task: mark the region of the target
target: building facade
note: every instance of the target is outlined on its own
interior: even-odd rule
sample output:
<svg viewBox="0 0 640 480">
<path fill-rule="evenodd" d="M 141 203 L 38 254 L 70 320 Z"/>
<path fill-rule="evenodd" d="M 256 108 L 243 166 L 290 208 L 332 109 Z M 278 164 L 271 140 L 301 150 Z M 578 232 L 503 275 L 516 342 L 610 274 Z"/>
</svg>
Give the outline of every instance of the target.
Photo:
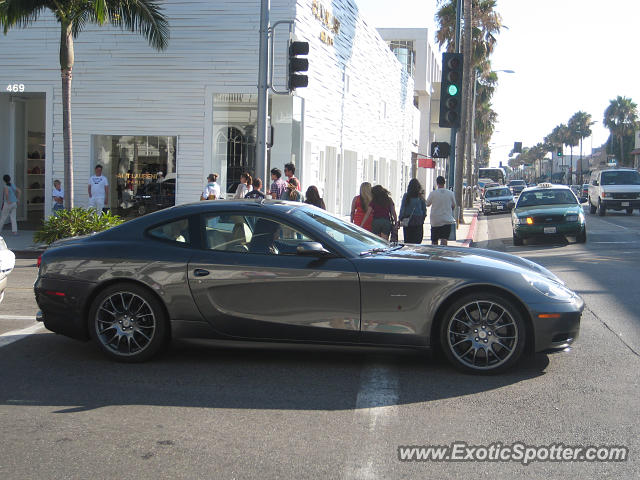
<svg viewBox="0 0 640 480">
<path fill-rule="evenodd" d="M 259 1 L 174 0 L 161 3 L 170 24 L 171 37 L 166 51 L 153 51 L 140 36 L 109 27 L 88 26 L 75 42 L 72 97 L 75 205 L 84 206 L 88 203 L 87 183 L 96 163 L 103 165 L 110 184 L 109 207 L 126 216 L 134 216 L 167 205 L 198 201 L 207 173 L 219 173 L 222 189 L 233 189 L 243 170 L 254 175 L 257 97 Z M 295 20 L 290 33 L 286 25 L 276 29 L 274 87 L 284 89 L 288 38 L 310 42 L 309 88 L 299 89 L 292 95 L 270 95 L 269 110 L 271 131 L 270 166 L 280 168 L 293 161 L 304 188 L 317 184 L 330 211 L 346 215 L 361 181 L 384 184 L 398 201 L 409 179 L 412 153 L 417 149 L 417 110 L 413 104 L 414 82 L 378 34 L 361 16 L 355 0 L 271 0 L 271 22 Z M 63 180 L 62 102 L 58 56 L 60 27 L 51 15 L 44 15 L 27 29 L 10 31 L 2 40 L 0 79 L 0 171 L 10 172 L 26 196 L 19 216 L 36 221 L 51 211 L 51 186 L 54 179 Z"/>
</svg>

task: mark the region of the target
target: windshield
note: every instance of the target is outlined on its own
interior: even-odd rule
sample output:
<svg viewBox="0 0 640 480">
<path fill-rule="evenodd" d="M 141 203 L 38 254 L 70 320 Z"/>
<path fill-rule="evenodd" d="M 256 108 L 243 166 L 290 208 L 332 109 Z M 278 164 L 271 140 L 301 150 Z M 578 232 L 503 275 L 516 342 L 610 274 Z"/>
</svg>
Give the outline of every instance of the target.
<svg viewBox="0 0 640 480">
<path fill-rule="evenodd" d="M 487 189 L 485 196 L 486 198 L 490 198 L 506 196 L 511 196 L 511 191 L 507 188 L 500 188 L 502 189 L 488 190 Z"/>
<path fill-rule="evenodd" d="M 526 183 L 522 180 L 513 180 L 509 182 L 509 185 L 512 186 L 522 185 L 526 185 Z"/>
<path fill-rule="evenodd" d="M 326 212 L 318 209 L 296 208 L 293 214 L 306 223 L 310 221 L 314 227 L 322 231 L 327 235 L 339 243 L 352 254 L 356 255 L 369 250 L 379 248 L 386 249 L 390 247 L 389 243 L 381 238 L 362 228 L 351 223 L 349 223 Z"/>
<path fill-rule="evenodd" d="M 516 208 L 524 207 L 548 205 L 573 204 L 577 204 L 577 200 L 571 191 L 563 189 L 548 189 L 529 192 L 526 192 L 521 195 Z"/>
<path fill-rule="evenodd" d="M 640 174 L 635 171 L 611 171 L 607 172 L 603 172 L 601 176 L 601 185 L 640 185 Z"/>
</svg>

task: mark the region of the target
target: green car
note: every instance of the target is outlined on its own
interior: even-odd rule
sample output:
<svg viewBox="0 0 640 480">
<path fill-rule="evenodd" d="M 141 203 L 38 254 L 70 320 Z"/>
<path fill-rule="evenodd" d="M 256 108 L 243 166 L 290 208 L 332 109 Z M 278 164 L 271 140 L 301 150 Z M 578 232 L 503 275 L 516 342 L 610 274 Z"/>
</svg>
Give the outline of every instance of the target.
<svg viewBox="0 0 640 480">
<path fill-rule="evenodd" d="M 575 195 L 569 187 L 561 185 L 545 184 L 539 184 L 538 186 L 525 189 L 521 194 L 515 207 L 512 212 L 513 244 L 518 246 L 523 244 L 523 240 L 527 238 L 556 235 L 569 236 L 575 236 L 578 243 L 585 243 L 587 237 L 586 232 L 585 219 L 582 207 Z"/>
</svg>

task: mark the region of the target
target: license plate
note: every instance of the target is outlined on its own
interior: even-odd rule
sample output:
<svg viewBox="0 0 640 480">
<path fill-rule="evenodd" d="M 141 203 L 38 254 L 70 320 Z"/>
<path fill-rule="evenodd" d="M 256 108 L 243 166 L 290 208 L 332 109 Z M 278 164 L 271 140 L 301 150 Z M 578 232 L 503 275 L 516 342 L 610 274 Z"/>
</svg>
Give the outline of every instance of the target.
<svg viewBox="0 0 640 480">
<path fill-rule="evenodd" d="M 504 206 L 502 205 L 498 205 L 497 208 L 499 210 L 503 210 Z"/>
<path fill-rule="evenodd" d="M 631 205 L 630 204 L 629 202 L 621 202 L 621 206 L 623 207 L 627 207 Z"/>
<path fill-rule="evenodd" d="M 544 227 L 544 233 L 547 234 L 555 234 L 557 230 L 556 231 L 556 227 Z"/>
</svg>

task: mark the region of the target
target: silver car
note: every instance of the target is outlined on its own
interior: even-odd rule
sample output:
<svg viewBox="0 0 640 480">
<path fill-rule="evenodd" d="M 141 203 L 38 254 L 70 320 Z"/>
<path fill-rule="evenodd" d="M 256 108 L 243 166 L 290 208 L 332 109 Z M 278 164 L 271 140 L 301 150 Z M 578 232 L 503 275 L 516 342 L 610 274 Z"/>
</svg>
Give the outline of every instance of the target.
<svg viewBox="0 0 640 480">
<path fill-rule="evenodd" d="M 14 269 L 15 263 L 15 256 L 13 252 L 9 250 L 3 238 L 0 236 L 0 302 L 3 301 L 8 280 L 8 276 L 10 272 Z"/>
<path fill-rule="evenodd" d="M 459 369 L 474 372 L 498 372 L 513 366 L 524 352 L 565 348 L 577 338 L 583 301 L 548 270 L 525 259 L 494 251 L 453 247 L 390 244 L 367 231 L 310 205 L 280 201 L 238 200 L 197 203 L 170 208 L 137 219 L 95 235 L 58 242 L 43 254 L 34 293 L 41 310 L 39 317 L 49 330 L 82 340 L 92 339 L 107 356 L 119 361 L 144 361 L 156 355 L 171 339 L 180 337 L 269 342 L 296 342 L 439 349 Z"/>
</svg>

